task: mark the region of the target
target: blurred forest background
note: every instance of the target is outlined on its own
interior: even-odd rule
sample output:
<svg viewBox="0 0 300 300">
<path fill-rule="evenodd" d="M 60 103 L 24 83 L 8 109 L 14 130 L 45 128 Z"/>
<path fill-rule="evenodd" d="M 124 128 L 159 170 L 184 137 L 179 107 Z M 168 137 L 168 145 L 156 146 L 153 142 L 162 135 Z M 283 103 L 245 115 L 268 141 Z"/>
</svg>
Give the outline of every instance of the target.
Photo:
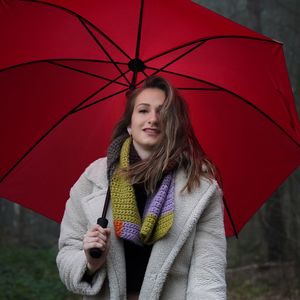
<svg viewBox="0 0 300 300">
<path fill-rule="evenodd" d="M 241 299 L 300 299 L 300 172 L 299 167 L 280 187 L 241 232 L 238 239 L 234 238 L 228 239 L 228 268 L 227 273 L 228 289 L 228 299 L 232 300 Z M 58 224 L 18 205 L 0 198 L 0 299 L 81 299 L 68 292 L 60 282 L 56 268 L 55 260 L 59 230 Z M 298 111 L 300 116 L 300 0 L 229 0 L 225 1 L 197 0 L 196 2 L 213 10 L 237 22 L 284 43 L 286 59 Z"/>
</svg>

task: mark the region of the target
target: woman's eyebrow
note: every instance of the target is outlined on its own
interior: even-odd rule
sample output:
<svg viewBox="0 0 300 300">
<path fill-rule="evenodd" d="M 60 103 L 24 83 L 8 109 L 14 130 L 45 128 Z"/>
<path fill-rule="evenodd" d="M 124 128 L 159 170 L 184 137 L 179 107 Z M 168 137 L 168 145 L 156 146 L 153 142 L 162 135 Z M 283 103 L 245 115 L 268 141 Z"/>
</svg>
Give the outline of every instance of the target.
<svg viewBox="0 0 300 300">
<path fill-rule="evenodd" d="M 145 106 L 149 107 L 151 105 L 147 103 L 141 103 L 137 105 L 137 107 L 141 106 Z M 159 109 L 161 109 L 163 105 L 160 105 L 156 107 Z"/>
<path fill-rule="evenodd" d="M 139 106 L 143 105 L 146 106 L 150 106 L 150 104 L 146 103 L 141 103 L 136 106 Z"/>
</svg>

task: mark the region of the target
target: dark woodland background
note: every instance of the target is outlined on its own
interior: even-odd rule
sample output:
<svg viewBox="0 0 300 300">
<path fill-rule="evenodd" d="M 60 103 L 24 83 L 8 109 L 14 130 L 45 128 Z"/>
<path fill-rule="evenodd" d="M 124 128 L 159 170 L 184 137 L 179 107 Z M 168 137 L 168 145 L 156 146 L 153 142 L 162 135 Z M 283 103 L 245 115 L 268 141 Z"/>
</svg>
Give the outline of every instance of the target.
<svg viewBox="0 0 300 300">
<path fill-rule="evenodd" d="M 282 185 L 244 228 L 237 239 L 233 238 L 228 239 L 228 268 L 227 272 L 228 292 L 228 299 L 233 300 L 239 299 L 244 300 L 251 299 L 300 299 L 300 172 L 299 167 Z M 81 299 L 67 292 L 59 279 L 55 263 L 59 225 L 50 220 L 7 200 L 0 199 L 0 299 Z M 237 22 L 284 43 L 285 53 L 291 82 L 299 115 L 300 109 L 300 0 L 229 0 L 225 1 L 199 0 L 196 2 L 213 10 Z"/>
</svg>

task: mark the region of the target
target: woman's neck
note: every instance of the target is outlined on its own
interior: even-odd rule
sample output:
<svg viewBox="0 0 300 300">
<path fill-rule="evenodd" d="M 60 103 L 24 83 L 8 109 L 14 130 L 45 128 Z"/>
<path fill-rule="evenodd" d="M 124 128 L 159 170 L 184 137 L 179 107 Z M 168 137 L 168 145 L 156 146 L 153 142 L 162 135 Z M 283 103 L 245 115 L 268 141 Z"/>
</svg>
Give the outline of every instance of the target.
<svg viewBox="0 0 300 300">
<path fill-rule="evenodd" d="M 133 140 L 133 145 L 140 158 L 143 160 L 145 160 L 149 158 L 151 156 L 152 152 L 149 148 L 149 150 L 145 149 L 140 146 Z"/>
</svg>

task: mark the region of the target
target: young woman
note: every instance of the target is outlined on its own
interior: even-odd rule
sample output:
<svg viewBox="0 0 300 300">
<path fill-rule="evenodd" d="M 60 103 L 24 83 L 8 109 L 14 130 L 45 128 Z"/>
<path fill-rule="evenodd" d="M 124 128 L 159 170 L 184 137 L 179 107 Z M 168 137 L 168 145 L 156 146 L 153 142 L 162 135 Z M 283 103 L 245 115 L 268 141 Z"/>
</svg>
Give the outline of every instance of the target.
<svg viewBox="0 0 300 300">
<path fill-rule="evenodd" d="M 214 178 L 214 168 L 206 158 L 196 138 L 191 125 L 186 104 L 184 100 L 168 81 L 160 77 L 149 77 L 141 88 L 134 91 L 129 97 L 123 117 L 118 124 L 113 135 L 107 158 L 100 158 L 89 166 L 72 188 L 61 226 L 57 262 L 61 278 L 69 290 L 86 296 L 85 299 L 210 299 L 226 299 L 225 269 L 226 265 L 226 243 L 223 221 L 222 193 Z M 107 190 L 110 195 L 110 203 L 107 215 L 109 229 L 94 224 L 104 206 Z M 100 258 L 92 258 L 89 250 L 93 248 L 99 248 L 103 252 Z"/>
</svg>

